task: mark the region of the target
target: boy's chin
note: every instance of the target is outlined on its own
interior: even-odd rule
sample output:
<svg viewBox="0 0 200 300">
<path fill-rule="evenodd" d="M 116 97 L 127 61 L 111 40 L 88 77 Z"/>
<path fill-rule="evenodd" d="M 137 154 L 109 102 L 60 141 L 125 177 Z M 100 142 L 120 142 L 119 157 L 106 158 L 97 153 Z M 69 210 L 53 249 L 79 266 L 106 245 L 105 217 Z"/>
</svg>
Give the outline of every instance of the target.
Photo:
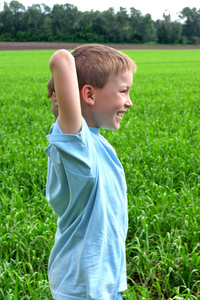
<svg viewBox="0 0 200 300">
<path fill-rule="evenodd" d="M 115 124 L 112 130 L 116 130 L 115 131 L 119 129 L 120 127 L 120 123 L 116 123 L 118 124 Z"/>
<path fill-rule="evenodd" d="M 112 126 L 107 126 L 103 127 L 104 129 L 116 131 L 120 128 L 119 123 L 118 125 Z"/>
</svg>

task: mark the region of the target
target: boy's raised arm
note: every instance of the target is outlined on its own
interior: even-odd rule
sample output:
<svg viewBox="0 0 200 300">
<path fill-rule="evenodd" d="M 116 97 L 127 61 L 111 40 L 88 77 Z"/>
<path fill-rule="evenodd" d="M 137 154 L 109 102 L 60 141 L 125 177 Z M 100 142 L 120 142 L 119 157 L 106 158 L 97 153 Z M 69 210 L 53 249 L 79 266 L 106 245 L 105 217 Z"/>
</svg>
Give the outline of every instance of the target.
<svg viewBox="0 0 200 300">
<path fill-rule="evenodd" d="M 47 85 L 48 91 L 48 97 L 50 98 L 55 90 L 58 102 L 59 110 L 59 125 L 63 133 L 76 134 L 80 131 L 82 122 L 81 115 L 81 111 L 79 91 L 75 63 L 74 58 L 68 51 L 64 50 L 58 50 L 51 58 L 49 64 L 52 75 Z"/>
</svg>

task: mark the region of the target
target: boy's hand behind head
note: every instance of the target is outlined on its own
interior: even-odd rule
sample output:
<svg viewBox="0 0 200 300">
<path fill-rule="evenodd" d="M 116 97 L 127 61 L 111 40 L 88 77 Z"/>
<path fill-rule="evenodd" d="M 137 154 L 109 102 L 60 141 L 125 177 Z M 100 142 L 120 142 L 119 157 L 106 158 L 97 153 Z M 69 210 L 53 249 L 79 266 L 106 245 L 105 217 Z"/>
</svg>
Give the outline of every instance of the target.
<svg viewBox="0 0 200 300">
<path fill-rule="evenodd" d="M 54 120 L 56 121 L 57 118 L 59 114 L 58 106 L 57 97 L 56 99 L 56 94 L 55 92 L 52 96 L 51 101 L 52 99 L 52 111 L 54 115 Z"/>
<path fill-rule="evenodd" d="M 47 84 L 48 94 L 47 92 L 47 97 L 50 98 L 51 98 L 55 91 L 54 82 L 53 76 L 51 76 Z"/>
</svg>

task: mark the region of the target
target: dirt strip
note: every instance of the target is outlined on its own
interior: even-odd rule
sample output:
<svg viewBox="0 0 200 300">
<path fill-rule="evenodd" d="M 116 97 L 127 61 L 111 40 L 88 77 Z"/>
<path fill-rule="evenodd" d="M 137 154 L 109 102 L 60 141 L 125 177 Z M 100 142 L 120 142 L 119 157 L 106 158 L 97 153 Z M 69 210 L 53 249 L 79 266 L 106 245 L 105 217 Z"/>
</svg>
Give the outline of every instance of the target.
<svg viewBox="0 0 200 300">
<path fill-rule="evenodd" d="M 28 42 L 0 42 L 0 51 L 5 50 L 3 51 L 12 50 L 55 50 L 64 48 L 70 50 L 82 44 L 76 43 L 58 43 Z M 113 44 L 109 44 L 107 45 L 116 49 L 133 49 L 138 50 L 136 49 L 147 50 L 151 49 L 156 50 L 182 50 L 189 49 L 187 50 L 196 49 L 200 49 L 200 45 L 194 46 L 174 46 L 168 45 L 164 46 L 156 45 L 153 46 L 149 45 L 129 45 Z"/>
</svg>

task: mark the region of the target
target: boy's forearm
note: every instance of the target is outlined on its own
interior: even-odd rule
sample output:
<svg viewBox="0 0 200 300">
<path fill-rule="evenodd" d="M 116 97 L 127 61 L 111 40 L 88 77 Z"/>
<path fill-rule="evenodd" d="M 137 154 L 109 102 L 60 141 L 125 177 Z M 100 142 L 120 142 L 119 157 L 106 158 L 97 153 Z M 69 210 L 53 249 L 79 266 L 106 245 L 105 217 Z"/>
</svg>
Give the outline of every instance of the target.
<svg viewBox="0 0 200 300">
<path fill-rule="evenodd" d="M 52 96 L 52 95 L 55 90 L 59 108 L 59 124 L 61 129 L 63 133 L 76 134 L 80 131 L 82 122 L 80 101 L 80 97 L 74 57 L 71 54 L 71 53 L 63 49 L 61 49 L 54 53 L 50 60 L 49 65 L 52 75 L 47 85 L 48 89 L 48 94 Z"/>
</svg>

